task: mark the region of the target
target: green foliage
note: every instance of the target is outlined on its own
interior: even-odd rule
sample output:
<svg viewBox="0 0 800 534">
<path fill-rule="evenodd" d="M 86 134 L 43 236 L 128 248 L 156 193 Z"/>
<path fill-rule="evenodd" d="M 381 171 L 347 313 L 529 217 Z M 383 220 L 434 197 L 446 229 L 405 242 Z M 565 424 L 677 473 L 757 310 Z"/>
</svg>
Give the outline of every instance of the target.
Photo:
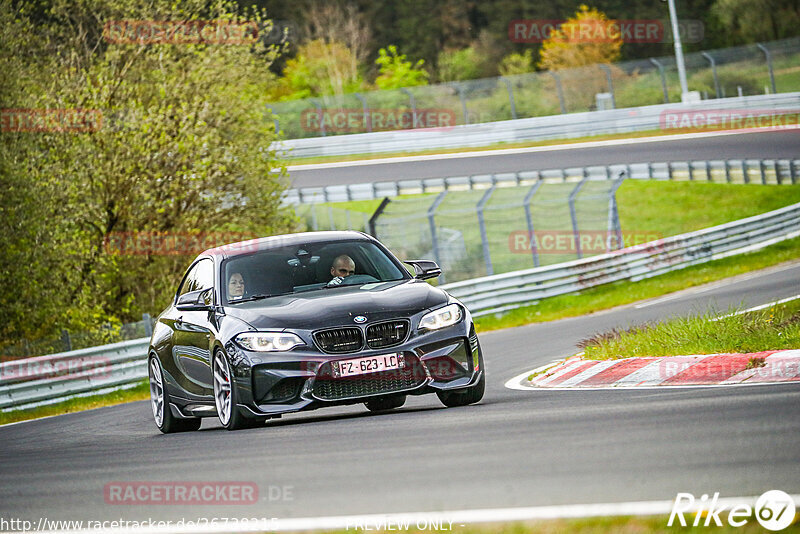
<svg viewBox="0 0 800 534">
<path fill-rule="evenodd" d="M 380 89 L 394 89 L 405 87 L 427 85 L 428 81 L 428 73 L 423 68 L 424 60 L 419 60 L 414 64 L 407 60 L 405 55 L 399 54 L 395 45 L 389 45 L 388 50 L 382 47 L 379 51 L 379 56 L 375 62 L 379 67 L 380 74 L 375 81 L 376 86 Z"/>
<path fill-rule="evenodd" d="M 282 81 L 286 88 L 280 100 L 292 100 L 327 95 L 350 93 L 357 91 L 362 87 L 363 81 L 359 72 L 358 62 L 347 46 L 338 42 L 327 43 L 321 40 L 315 40 L 301 46 L 296 57 L 287 61 Z"/>
<path fill-rule="evenodd" d="M 501 76 L 506 76 L 533 72 L 535 69 L 532 50 L 528 49 L 523 53 L 512 53 L 504 57 L 501 62 L 499 68 L 499 72 Z"/>
<path fill-rule="evenodd" d="M 438 57 L 438 76 L 439 81 L 444 82 L 473 79 L 479 77 L 480 67 L 477 51 L 472 47 L 468 47 L 460 50 L 446 50 L 441 52 Z"/>
<path fill-rule="evenodd" d="M 269 26 L 260 12 L 239 13 L 235 5 L 224 0 L 155 1 L 146 5 L 115 0 L 56 1 L 45 13 L 37 11 L 39 3 L 0 1 L 1 40 L 0 65 L 4 72 L 0 96 L 6 107 L 37 109 L 86 109 L 102 115 L 102 124 L 88 131 L 0 132 L 0 187 L 5 191 L 0 201 L 0 264 L 5 290 L 0 298 L 0 340 L 47 337 L 60 327 L 79 332 L 101 324 L 140 320 L 142 312 L 157 313 L 169 300 L 194 253 L 167 255 L 145 251 L 136 255 L 116 254 L 105 245 L 119 233 L 138 232 L 174 234 L 229 231 L 266 235 L 290 228 L 294 222 L 279 206 L 285 171 L 268 147 L 274 136 L 271 123 L 263 114 L 270 82 L 263 74 L 277 51 L 263 45 L 161 44 L 112 44 L 103 38 L 103 24 L 116 20 L 249 20 Z"/>
</svg>

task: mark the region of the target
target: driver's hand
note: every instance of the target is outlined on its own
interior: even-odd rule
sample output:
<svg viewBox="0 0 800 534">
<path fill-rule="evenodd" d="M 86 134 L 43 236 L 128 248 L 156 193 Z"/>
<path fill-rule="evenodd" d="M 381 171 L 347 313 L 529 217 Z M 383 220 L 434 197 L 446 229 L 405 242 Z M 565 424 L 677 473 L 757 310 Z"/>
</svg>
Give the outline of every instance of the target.
<svg viewBox="0 0 800 534">
<path fill-rule="evenodd" d="M 332 287 L 336 286 L 341 285 L 344 280 L 344 278 L 339 276 L 335 276 L 329 283 L 328 281 L 327 287 Z"/>
</svg>

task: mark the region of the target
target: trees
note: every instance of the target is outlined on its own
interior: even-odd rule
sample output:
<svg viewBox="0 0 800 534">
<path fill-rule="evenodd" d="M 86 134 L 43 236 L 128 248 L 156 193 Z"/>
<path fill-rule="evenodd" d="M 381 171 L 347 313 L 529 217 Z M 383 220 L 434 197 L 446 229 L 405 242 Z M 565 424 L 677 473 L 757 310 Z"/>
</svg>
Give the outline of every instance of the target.
<svg viewBox="0 0 800 534">
<path fill-rule="evenodd" d="M 578 11 L 562 25 L 560 29 L 553 31 L 550 37 L 543 42 L 540 52 L 540 59 L 539 66 L 546 70 L 558 70 L 595 64 L 610 63 L 620 60 L 622 41 L 621 33 L 608 30 L 611 21 L 601 12 L 594 8 L 590 9 L 585 5 L 581 5 Z"/>
<path fill-rule="evenodd" d="M 380 89 L 393 89 L 412 86 L 427 85 L 428 81 L 428 73 L 422 68 L 425 61 L 419 60 L 414 64 L 407 60 L 405 55 L 398 53 L 397 48 L 393 45 L 389 45 L 388 50 L 381 47 L 376 63 L 379 67 L 379 75 L 376 79 L 375 84 Z"/>
<path fill-rule="evenodd" d="M 0 158 L 4 193 L 0 202 L 3 226 L 0 238 L 2 276 L 5 290 L 0 298 L 0 338 L 37 337 L 61 326 L 77 330 L 108 321 L 130 321 L 160 310 L 168 301 L 191 257 L 144 250 L 135 255 L 116 254 L 106 246 L 110 238 L 129 231 L 169 234 L 227 231 L 264 235 L 291 229 L 292 221 L 279 205 L 284 184 L 282 164 L 268 148 L 274 136 L 271 123 L 264 115 L 269 80 L 263 74 L 277 51 L 262 44 L 118 44 L 102 34 L 105 23 L 114 20 L 200 20 L 255 21 L 265 27 L 269 24 L 258 12 L 243 14 L 225 0 L 154 1 L 146 8 L 119 0 L 56 1 L 46 12 L 36 11 L 37 3 L 0 1 L 3 47 L 0 63 L 11 74 L 0 86 L 5 106 L 41 110 L 83 108 L 100 114 L 103 122 L 86 131 L 1 131 Z"/>
</svg>

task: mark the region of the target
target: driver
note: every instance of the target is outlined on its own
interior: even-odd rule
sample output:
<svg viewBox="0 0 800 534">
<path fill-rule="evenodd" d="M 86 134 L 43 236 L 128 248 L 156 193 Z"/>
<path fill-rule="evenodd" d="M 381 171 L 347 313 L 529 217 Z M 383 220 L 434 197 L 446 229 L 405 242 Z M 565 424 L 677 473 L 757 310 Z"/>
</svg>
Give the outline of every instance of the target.
<svg viewBox="0 0 800 534">
<path fill-rule="evenodd" d="M 237 300 L 242 298 L 244 294 L 245 290 L 245 283 L 242 274 L 238 272 L 233 272 L 230 277 L 228 284 L 228 294 L 229 300 Z"/>
<path fill-rule="evenodd" d="M 338 277 L 342 279 L 355 274 L 355 264 L 352 258 L 345 254 L 342 254 L 334 259 L 331 266 L 330 273 L 334 279 Z"/>
</svg>

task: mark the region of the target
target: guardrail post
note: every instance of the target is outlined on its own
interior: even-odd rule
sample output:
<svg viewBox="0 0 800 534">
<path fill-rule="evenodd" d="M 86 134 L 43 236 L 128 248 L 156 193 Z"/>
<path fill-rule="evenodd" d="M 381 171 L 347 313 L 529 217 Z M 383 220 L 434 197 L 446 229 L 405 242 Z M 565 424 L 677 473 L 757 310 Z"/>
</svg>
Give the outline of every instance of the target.
<svg viewBox="0 0 800 534">
<path fill-rule="evenodd" d="M 779 163 L 777 159 L 773 161 L 773 167 L 776 178 L 776 181 L 778 185 L 782 185 L 782 179 L 780 175 Z"/>
<path fill-rule="evenodd" d="M 370 235 L 371 235 L 377 239 L 378 237 L 376 233 L 376 224 L 378 219 L 383 213 L 387 205 L 391 202 L 388 197 L 384 197 L 384 198 L 378 207 L 369 219 L 367 223 L 367 227 Z"/>
<path fill-rule="evenodd" d="M 612 106 L 616 109 L 617 107 L 615 102 L 614 89 L 611 70 L 609 66 L 605 64 L 599 64 L 598 66 L 603 70 L 604 70 L 607 82 L 609 92 L 611 96 Z"/>
<path fill-rule="evenodd" d="M 669 97 L 665 74 L 664 67 L 659 61 L 654 58 L 650 58 L 649 61 L 658 68 L 660 75 L 664 98 L 664 103 L 669 103 Z"/>
<path fill-rule="evenodd" d="M 436 229 L 435 218 L 435 213 L 441 203 L 444 199 L 447 193 L 446 189 L 440 193 L 429 208 L 427 214 L 430 228 L 432 244 L 432 251 L 436 262 L 440 267 L 442 266 Z M 445 275 L 441 274 L 439 277 L 441 283 L 445 282 Z"/>
<path fill-rule="evenodd" d="M 720 91 L 720 87 L 718 79 L 715 60 L 709 53 L 705 52 L 701 52 L 701 54 L 704 58 L 708 60 L 711 66 L 715 89 L 715 98 L 721 98 Z"/>
<path fill-rule="evenodd" d="M 509 98 L 510 107 L 513 120 L 518 118 L 516 109 L 515 104 L 515 100 L 514 98 L 512 85 L 509 79 L 501 76 L 500 78 L 502 79 L 506 86 Z"/>
<path fill-rule="evenodd" d="M 153 327 L 151 315 L 148 313 L 142 313 L 142 320 L 144 324 L 144 330 L 147 337 L 152 337 Z"/>
<path fill-rule="evenodd" d="M 582 187 L 588 179 L 588 174 L 585 166 L 583 169 L 583 178 L 570 193 L 568 201 L 573 230 L 573 236 L 575 240 L 575 246 L 577 254 L 577 258 L 580 259 L 583 257 L 580 245 L 580 236 L 578 226 L 575 202 L 577 195 Z"/>
<path fill-rule="evenodd" d="M 749 175 L 745 159 L 741 159 L 741 166 L 744 184 L 749 184 Z"/>
<path fill-rule="evenodd" d="M 462 85 L 459 83 L 455 84 L 457 90 L 462 108 L 462 114 L 464 118 L 464 124 L 467 125 L 469 124 L 469 120 L 466 102 Z"/>
<path fill-rule="evenodd" d="M 771 54 L 767 47 L 760 43 L 756 43 L 756 45 L 765 55 L 768 68 L 771 86 L 771 90 L 773 94 L 777 93 L 775 80 L 773 67 L 772 63 Z"/>
<path fill-rule="evenodd" d="M 694 174 L 693 163 L 692 161 L 688 161 L 688 165 L 689 179 L 690 181 L 694 181 Z"/>
<path fill-rule="evenodd" d="M 713 180 L 711 172 L 711 168 L 710 161 L 706 159 L 705 163 L 705 167 L 706 177 L 708 182 L 712 182 Z"/>
<path fill-rule="evenodd" d="M 275 133 L 276 135 L 280 133 L 280 126 L 279 121 L 277 117 L 274 117 L 273 120 L 275 129 Z"/>
<path fill-rule="evenodd" d="M 667 162 L 667 168 L 668 178 L 671 182 L 673 179 L 673 169 L 672 162 Z"/>
<path fill-rule="evenodd" d="M 367 132 L 372 132 L 371 117 L 368 106 L 366 100 L 361 93 L 356 92 L 354 95 L 362 103 L 362 107 L 364 116 L 364 124 Z"/>
<path fill-rule="evenodd" d="M 794 184 L 796 183 L 796 175 L 795 160 L 790 158 L 789 163 L 790 175 L 791 183 Z"/>
<path fill-rule="evenodd" d="M 730 169 L 729 161 L 728 160 L 724 160 L 724 167 L 726 179 L 726 182 L 729 183 L 731 182 Z"/>
<path fill-rule="evenodd" d="M 497 185 L 492 185 L 484 194 L 477 205 L 477 213 L 481 237 L 483 253 L 485 262 L 487 275 L 491 275 L 494 274 L 490 254 L 488 239 L 484 217 L 484 212 L 485 206 L 494 190 Z"/>
<path fill-rule="evenodd" d="M 64 352 L 68 352 L 72 350 L 72 346 L 71 339 L 69 332 L 65 329 L 61 329 L 61 340 Z"/>
<path fill-rule="evenodd" d="M 406 88 L 400 88 L 399 90 L 405 94 L 409 97 L 409 103 L 412 110 L 412 129 L 414 128 L 414 124 L 416 123 L 415 119 L 417 114 L 416 111 L 416 104 L 415 99 L 412 93 Z"/>
<path fill-rule="evenodd" d="M 538 250 L 535 233 L 535 229 L 532 220 L 530 205 L 533 197 L 543 182 L 541 176 L 534 185 L 530 189 L 524 199 L 524 207 L 529 238 L 534 265 L 535 267 L 539 267 L 539 263 Z"/>
<path fill-rule="evenodd" d="M 311 100 L 316 107 L 319 120 L 320 133 L 324 138 L 326 135 L 326 131 L 324 123 L 324 115 L 322 109 L 321 103 L 316 98 Z"/>
<path fill-rule="evenodd" d="M 554 71 L 547 71 L 554 79 L 556 83 L 557 91 L 558 96 L 560 105 L 561 113 L 566 114 L 567 113 L 566 108 L 562 85 L 560 78 Z"/>
<path fill-rule="evenodd" d="M 762 186 L 763 185 L 767 184 L 765 169 L 764 160 L 758 160 L 761 179 Z"/>
<path fill-rule="evenodd" d="M 653 167 L 652 162 L 647 162 L 647 165 L 648 179 L 654 179 Z"/>
</svg>

